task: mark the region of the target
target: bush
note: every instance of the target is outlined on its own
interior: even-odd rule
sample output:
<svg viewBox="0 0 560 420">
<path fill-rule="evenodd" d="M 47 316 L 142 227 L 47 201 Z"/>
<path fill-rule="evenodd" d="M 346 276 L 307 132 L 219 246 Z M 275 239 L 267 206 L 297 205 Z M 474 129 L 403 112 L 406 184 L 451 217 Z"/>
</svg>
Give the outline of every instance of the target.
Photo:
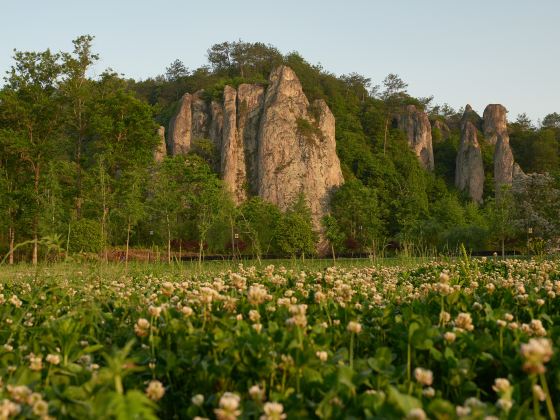
<svg viewBox="0 0 560 420">
<path fill-rule="evenodd" d="M 99 222 L 91 219 L 82 219 L 72 223 L 70 228 L 69 249 L 70 252 L 100 252 L 103 247 L 103 241 L 101 233 L 101 226 Z"/>
</svg>

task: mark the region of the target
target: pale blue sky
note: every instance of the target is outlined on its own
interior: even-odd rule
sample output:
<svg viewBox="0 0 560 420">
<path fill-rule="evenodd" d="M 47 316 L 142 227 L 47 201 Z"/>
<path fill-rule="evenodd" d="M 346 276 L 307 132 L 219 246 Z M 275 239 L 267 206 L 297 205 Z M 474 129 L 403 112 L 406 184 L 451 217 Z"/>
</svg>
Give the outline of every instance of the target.
<svg viewBox="0 0 560 420">
<path fill-rule="evenodd" d="M 276 45 L 283 53 L 298 50 L 309 62 L 321 64 L 336 75 L 356 71 L 379 83 L 389 72 L 397 73 L 409 83 L 411 94 L 418 96 L 434 95 L 437 103 L 447 102 L 457 108 L 469 103 L 480 113 L 487 103 L 502 103 L 510 110 L 509 118 L 513 120 L 518 113 L 526 112 L 535 120 L 553 111 L 560 112 L 560 0 L 405 0 L 379 1 L 351 0 L 215 1 L 77 0 L 0 0 L 0 72 L 7 70 L 11 63 L 12 49 L 39 50 L 49 47 L 54 50 L 71 50 L 71 40 L 82 33 L 95 35 L 95 50 L 103 57 L 96 69 L 97 74 L 109 66 L 126 76 L 144 78 L 163 73 L 166 66 L 177 57 L 189 67 L 194 68 L 205 63 L 207 48 L 214 43 L 231 40 L 259 41 Z"/>
</svg>

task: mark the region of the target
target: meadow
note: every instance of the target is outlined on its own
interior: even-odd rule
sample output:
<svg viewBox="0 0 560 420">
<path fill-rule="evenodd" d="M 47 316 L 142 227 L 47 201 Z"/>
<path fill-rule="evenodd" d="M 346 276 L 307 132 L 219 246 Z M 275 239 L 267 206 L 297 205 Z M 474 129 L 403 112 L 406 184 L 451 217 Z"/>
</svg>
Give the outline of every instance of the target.
<svg viewBox="0 0 560 420">
<path fill-rule="evenodd" d="M 555 418 L 560 406 L 560 300 L 560 260 L 477 258 L 466 257 L 450 260 L 389 260 L 375 264 L 368 260 L 326 261 L 266 261 L 261 264 L 223 262 L 172 264 L 93 264 L 61 263 L 52 265 L 0 267 L 0 418 L 65 418 L 170 419 L 177 418 L 258 419 L 311 418 L 504 419 Z"/>
</svg>

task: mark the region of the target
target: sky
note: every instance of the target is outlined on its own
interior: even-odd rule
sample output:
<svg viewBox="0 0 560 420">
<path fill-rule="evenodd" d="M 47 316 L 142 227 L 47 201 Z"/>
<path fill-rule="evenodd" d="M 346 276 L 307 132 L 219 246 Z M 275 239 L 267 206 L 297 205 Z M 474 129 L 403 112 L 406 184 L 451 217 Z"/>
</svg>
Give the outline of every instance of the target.
<svg viewBox="0 0 560 420">
<path fill-rule="evenodd" d="M 84 33 L 95 36 L 94 49 L 101 57 L 93 72 L 99 75 L 107 66 L 128 77 L 143 79 L 163 73 L 170 62 L 178 58 L 190 69 L 206 64 L 206 51 L 213 44 L 229 40 L 270 43 L 284 53 L 297 51 L 312 64 L 321 63 L 325 69 L 338 75 L 356 72 L 370 78 L 378 85 L 388 73 L 396 73 L 409 84 L 409 93 L 418 97 L 434 96 L 434 103 L 447 103 L 458 109 L 469 102 L 480 114 L 488 103 L 502 103 L 509 111 L 508 119 L 514 120 L 519 113 L 526 112 L 535 122 L 551 112 L 560 112 L 560 0 L 369 0 L 285 0 L 281 1 L 253 0 L 182 0 L 88 0 L 0 0 L 0 74 L 11 67 L 13 50 L 38 51 L 46 49 L 72 51 L 71 40 Z"/>
</svg>

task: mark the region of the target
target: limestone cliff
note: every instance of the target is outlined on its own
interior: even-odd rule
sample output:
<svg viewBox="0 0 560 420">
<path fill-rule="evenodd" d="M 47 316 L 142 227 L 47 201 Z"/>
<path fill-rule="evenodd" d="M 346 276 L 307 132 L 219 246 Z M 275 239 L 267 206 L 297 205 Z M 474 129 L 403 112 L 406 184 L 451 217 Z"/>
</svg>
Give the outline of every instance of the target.
<svg viewBox="0 0 560 420">
<path fill-rule="evenodd" d="M 260 196 L 284 209 L 288 208 L 295 200 L 300 193 L 304 193 L 310 206 L 316 229 L 320 228 L 320 220 L 327 210 L 329 194 L 334 187 L 341 185 L 343 181 L 339 160 L 336 154 L 335 131 L 334 117 L 324 101 L 316 101 L 312 106 L 314 113 L 310 112 L 309 102 L 304 94 L 300 83 L 294 72 L 286 66 L 281 66 L 271 73 L 264 103 L 264 111 L 262 116 L 258 141 L 258 191 Z"/>
<path fill-rule="evenodd" d="M 267 90 L 261 85 L 243 84 L 236 89 L 227 85 L 224 90 L 222 102 L 204 100 L 202 92 L 184 95 L 175 114 L 170 123 L 168 142 L 172 154 L 188 153 L 194 139 L 209 138 L 221 154 L 220 173 L 237 204 L 241 203 L 252 195 L 257 195 L 285 210 L 294 202 L 300 193 L 304 194 L 310 207 L 315 228 L 321 230 L 320 220 L 326 214 L 331 190 L 344 183 L 339 160 L 336 154 L 335 129 L 335 119 L 326 103 L 320 99 L 310 104 L 295 73 L 289 67 L 280 66 L 271 73 Z M 433 168 L 433 154 L 431 160 Z"/>
<path fill-rule="evenodd" d="M 469 119 L 466 110 L 461 125 L 461 141 L 456 160 L 456 165 L 455 184 L 459 190 L 467 192 L 472 200 L 479 203 L 482 202 L 484 181 L 484 171 L 482 155 L 479 143 L 477 137 L 477 130 L 475 126 Z"/>
<path fill-rule="evenodd" d="M 425 112 L 420 111 L 413 105 L 408 105 L 402 114 L 399 115 L 398 122 L 398 127 L 406 133 L 409 145 L 414 152 L 418 157 L 423 167 L 430 170 L 434 170 L 434 161 L 432 143 L 431 125 L 428 116 Z"/>
<path fill-rule="evenodd" d="M 496 187 L 496 192 L 500 191 L 503 185 L 512 185 L 513 175 L 514 160 L 512 151 L 509 142 L 509 137 L 507 129 L 506 108 L 499 104 L 490 104 L 485 109 L 483 115 L 483 128 L 486 141 L 490 144 L 495 145 L 494 158 L 494 179 Z"/>
</svg>

